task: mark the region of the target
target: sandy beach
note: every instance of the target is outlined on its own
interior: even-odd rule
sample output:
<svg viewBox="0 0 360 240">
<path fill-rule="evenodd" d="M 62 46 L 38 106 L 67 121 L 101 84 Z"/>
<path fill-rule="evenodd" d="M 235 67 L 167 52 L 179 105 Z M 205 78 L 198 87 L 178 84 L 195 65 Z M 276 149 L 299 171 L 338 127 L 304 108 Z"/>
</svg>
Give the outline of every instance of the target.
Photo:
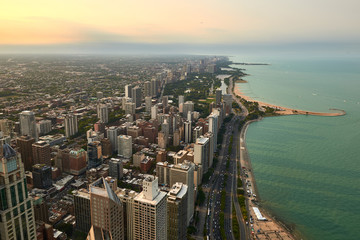
<svg viewBox="0 0 360 240">
<path fill-rule="evenodd" d="M 278 110 L 275 112 L 281 115 L 305 115 L 326 116 L 341 116 L 346 114 L 347 113 L 343 110 L 339 109 L 328 109 L 337 112 L 326 112 L 328 113 L 322 112 L 318 112 L 306 111 L 297 109 L 293 109 L 275 105 L 255 100 L 248 96 L 244 95 L 238 87 L 234 87 L 234 94 L 248 101 L 255 102 L 259 103 L 260 106 L 265 107 L 270 107 Z"/>
</svg>

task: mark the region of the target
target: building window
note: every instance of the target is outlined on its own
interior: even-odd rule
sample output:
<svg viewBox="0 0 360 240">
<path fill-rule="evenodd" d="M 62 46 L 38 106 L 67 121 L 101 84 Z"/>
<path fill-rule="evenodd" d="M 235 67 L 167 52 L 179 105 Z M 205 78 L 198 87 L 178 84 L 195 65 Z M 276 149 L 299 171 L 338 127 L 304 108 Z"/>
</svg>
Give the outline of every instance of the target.
<svg viewBox="0 0 360 240">
<path fill-rule="evenodd" d="M 16 194 L 15 187 L 14 185 L 10 187 L 10 191 L 11 195 L 12 205 L 13 207 L 17 205 Z"/>
</svg>

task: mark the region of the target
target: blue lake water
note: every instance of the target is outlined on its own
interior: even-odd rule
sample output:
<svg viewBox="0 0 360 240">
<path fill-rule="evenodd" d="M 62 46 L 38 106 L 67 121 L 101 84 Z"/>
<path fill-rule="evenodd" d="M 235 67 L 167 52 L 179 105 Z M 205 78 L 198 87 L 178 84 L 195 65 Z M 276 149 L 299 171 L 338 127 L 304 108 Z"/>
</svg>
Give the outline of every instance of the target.
<svg viewBox="0 0 360 240">
<path fill-rule="evenodd" d="M 246 69 L 245 73 L 250 74 L 244 78 L 249 83 L 237 83 L 236 87 L 240 87 L 243 93 L 255 99 L 282 106 L 304 110 L 326 112 L 331 108 L 343 109 L 348 113 L 344 116 L 336 117 L 302 116 L 284 116 L 268 118 L 250 125 L 246 137 L 246 141 L 263 206 L 273 214 L 288 224 L 293 224 L 304 239 L 360 239 L 360 80 L 360 58 L 350 57 L 323 57 L 297 58 L 246 57 L 238 56 L 230 58 L 235 62 L 259 62 L 272 64 L 264 66 L 232 66 Z"/>
</svg>

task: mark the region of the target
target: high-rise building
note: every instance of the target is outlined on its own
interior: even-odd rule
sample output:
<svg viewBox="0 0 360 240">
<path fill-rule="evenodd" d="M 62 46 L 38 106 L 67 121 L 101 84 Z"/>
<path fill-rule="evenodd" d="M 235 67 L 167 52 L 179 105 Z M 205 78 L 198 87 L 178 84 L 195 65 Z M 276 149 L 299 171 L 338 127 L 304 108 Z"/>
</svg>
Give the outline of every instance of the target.
<svg viewBox="0 0 360 240">
<path fill-rule="evenodd" d="M 219 88 L 217 89 L 216 90 L 216 102 L 215 100 L 216 105 L 219 105 L 221 101 L 222 94 L 222 90 Z"/>
<path fill-rule="evenodd" d="M 134 220 L 133 218 L 135 209 L 134 206 L 134 199 L 139 193 L 129 189 L 119 189 L 121 190 L 117 191 L 117 195 L 122 202 L 123 203 L 124 215 L 124 227 L 126 230 L 127 239 L 130 240 L 130 239 L 134 239 Z"/>
<path fill-rule="evenodd" d="M 144 96 L 147 97 L 152 97 L 151 89 L 151 85 L 150 81 L 146 81 L 144 84 Z"/>
<path fill-rule="evenodd" d="M 91 222 L 92 226 L 90 230 L 88 235 L 88 239 L 94 240 L 103 239 L 115 239 L 120 240 L 125 239 L 124 220 L 124 215 L 123 204 L 117 196 L 109 183 L 103 178 L 101 178 L 96 181 L 90 185 L 90 200 Z"/>
<path fill-rule="evenodd" d="M 195 142 L 196 140 L 196 139 L 200 137 L 203 133 L 203 128 L 200 126 L 196 126 L 193 131 L 193 138 Z"/>
<path fill-rule="evenodd" d="M 110 140 L 112 148 L 113 153 L 117 152 L 118 150 L 118 144 L 117 140 L 118 134 L 118 128 L 114 126 L 112 126 L 108 128 L 107 133 L 107 138 Z"/>
<path fill-rule="evenodd" d="M 168 229 L 167 231 L 168 235 L 168 239 L 181 240 L 187 239 L 187 225 L 183 223 L 187 222 L 187 213 L 188 193 L 187 195 L 188 190 L 188 186 L 182 183 L 176 182 L 171 188 L 167 195 L 167 219 Z"/>
<path fill-rule="evenodd" d="M 156 175 L 158 178 L 158 182 L 160 185 L 169 186 L 170 184 L 170 170 L 173 166 L 173 164 L 169 164 L 168 162 L 158 162 L 156 165 Z"/>
<path fill-rule="evenodd" d="M 209 131 L 207 132 L 212 132 L 214 135 L 214 151 L 216 151 L 217 145 L 218 126 L 218 115 L 212 112 L 209 116 Z"/>
<path fill-rule="evenodd" d="M 158 185 L 158 179 L 153 176 L 149 176 L 144 179 L 143 184 L 143 191 L 134 198 L 134 206 L 133 216 L 134 220 L 133 229 L 133 233 L 134 239 L 151 239 L 164 240 L 168 239 L 167 234 L 167 214 L 166 193 L 159 190 Z"/>
<path fill-rule="evenodd" d="M 155 105 L 151 107 L 151 119 L 157 119 L 157 115 L 158 111 L 157 105 Z"/>
<path fill-rule="evenodd" d="M 27 135 L 23 136 L 21 136 L 17 138 L 17 146 L 19 151 L 21 155 L 22 162 L 23 162 L 25 167 L 25 171 L 32 171 L 32 166 L 34 165 L 33 161 L 32 144 L 35 143 L 35 139 Z"/>
<path fill-rule="evenodd" d="M 103 92 L 100 92 L 100 91 L 96 93 L 97 99 L 101 99 L 105 96 L 103 96 Z"/>
<path fill-rule="evenodd" d="M 108 123 L 109 118 L 108 115 L 108 106 L 105 104 L 99 104 L 97 110 L 98 108 L 98 118 L 99 118 L 101 122 L 106 123 Z"/>
<path fill-rule="evenodd" d="M 44 164 L 35 164 L 33 167 L 32 176 L 33 174 L 33 184 L 34 188 L 45 189 L 47 189 L 51 187 L 52 185 L 52 172 L 51 167 Z"/>
<path fill-rule="evenodd" d="M 192 129 L 191 122 L 187 121 L 185 122 L 184 123 L 184 127 L 185 135 L 184 133 L 185 139 L 185 143 L 191 143 L 192 135 Z"/>
<path fill-rule="evenodd" d="M 37 142 L 32 144 L 33 162 L 33 164 L 44 164 L 50 166 L 51 166 L 51 159 L 50 150 L 50 146 L 47 142 L 43 141 L 39 141 Z"/>
<path fill-rule="evenodd" d="M 183 116 L 187 117 L 189 111 L 192 112 L 194 111 L 194 103 L 191 101 L 186 101 L 183 105 Z"/>
<path fill-rule="evenodd" d="M 146 96 L 145 99 L 145 109 L 147 113 L 150 113 L 151 112 L 152 102 L 152 97 L 148 96 Z"/>
<path fill-rule="evenodd" d="M 225 94 L 224 93 L 223 98 L 225 105 L 225 110 L 226 114 L 230 114 L 232 110 L 232 105 L 233 99 L 231 94 Z"/>
<path fill-rule="evenodd" d="M 111 159 L 109 162 L 109 176 L 110 176 L 118 180 L 122 179 L 123 175 L 123 164 L 121 160 L 120 159 L 112 158 Z"/>
<path fill-rule="evenodd" d="M 138 86 L 136 86 L 136 87 L 132 89 L 132 99 L 134 104 L 135 102 L 135 106 L 136 108 L 141 106 L 142 96 L 141 88 Z"/>
<path fill-rule="evenodd" d="M 18 157 L 14 149 L 8 144 L 1 144 L 0 147 L 0 172 L 2 180 L 0 184 L 0 214 L 1 218 L 0 227 L 0 233 L 1 239 L 25 239 L 34 240 L 36 239 L 35 222 L 32 199 L 28 194 L 23 164 Z"/>
<path fill-rule="evenodd" d="M 8 136 L 11 135 L 12 131 L 13 131 L 14 123 L 13 121 L 6 119 L 0 119 L 0 131 L 4 133 L 3 134 Z"/>
<path fill-rule="evenodd" d="M 135 112 L 136 104 L 132 102 L 126 102 L 125 105 L 125 114 L 128 115 L 126 114 L 131 114 L 131 115 L 135 114 Z"/>
<path fill-rule="evenodd" d="M 184 104 L 184 96 L 183 95 L 179 95 L 178 97 L 178 101 L 179 107 L 180 109 L 180 104 Z"/>
<path fill-rule="evenodd" d="M 212 132 L 208 132 L 204 134 L 204 137 L 209 139 L 209 162 L 208 164 L 209 168 L 212 167 L 213 163 L 214 153 L 216 150 L 215 148 L 214 150 L 214 134 Z"/>
<path fill-rule="evenodd" d="M 159 132 L 158 135 L 158 146 L 161 148 L 165 149 L 167 145 L 167 139 L 166 135 L 162 132 Z"/>
<path fill-rule="evenodd" d="M 66 115 L 64 120 L 65 130 L 65 134 L 67 138 L 68 138 L 74 135 L 78 132 L 78 122 L 77 115 L 71 114 L 67 114 L 69 115 Z"/>
<path fill-rule="evenodd" d="M 132 85 L 125 85 L 125 97 L 128 98 L 132 98 Z"/>
<path fill-rule="evenodd" d="M 48 207 L 44 198 L 39 196 L 35 196 L 34 198 L 33 196 L 33 205 L 34 209 L 35 221 L 41 221 L 47 223 L 49 222 L 49 215 L 48 211 L 49 211 Z"/>
<path fill-rule="evenodd" d="M 88 233 L 91 227 L 91 213 L 90 198 L 90 194 L 87 190 L 83 189 L 78 190 L 74 195 L 74 210 L 76 222 L 75 228 L 80 231 L 86 233 Z"/>
<path fill-rule="evenodd" d="M 202 165 L 204 173 L 206 173 L 208 169 L 209 161 L 209 139 L 204 137 L 199 137 L 201 138 L 196 139 L 196 143 L 194 145 L 194 163 L 199 165 L 200 164 Z"/>
<path fill-rule="evenodd" d="M 118 138 L 118 156 L 122 156 L 126 158 L 131 158 L 132 154 L 132 137 L 127 135 L 119 135 Z"/>
<path fill-rule="evenodd" d="M 50 132 L 51 130 L 51 125 L 52 127 L 51 120 L 42 120 L 38 122 L 37 127 L 37 128 L 39 135 L 44 135 Z"/>
<path fill-rule="evenodd" d="M 173 186 L 176 182 L 180 182 L 187 185 L 188 187 L 188 195 L 187 214 L 187 225 L 189 225 L 193 216 L 194 210 L 194 205 L 195 201 L 194 196 L 194 173 L 195 167 L 194 163 L 187 161 L 182 162 L 184 163 L 174 165 L 170 170 L 170 186 Z"/>
<path fill-rule="evenodd" d="M 158 81 L 156 79 L 152 79 L 151 82 L 151 93 L 153 97 L 156 97 L 158 94 L 158 90 L 160 86 L 159 85 Z"/>
<path fill-rule="evenodd" d="M 128 102 L 132 102 L 132 99 L 127 97 L 123 97 L 122 100 L 122 110 L 125 110 L 126 108 L 126 103 Z"/>
<path fill-rule="evenodd" d="M 101 143 L 98 141 L 93 141 L 87 145 L 88 164 L 88 169 L 94 168 L 102 164 L 103 159 L 102 152 Z"/>
<path fill-rule="evenodd" d="M 87 163 L 86 161 L 87 157 L 87 152 L 83 149 L 74 149 L 69 152 L 69 173 L 76 176 L 80 175 L 86 171 Z"/>
<path fill-rule="evenodd" d="M 162 104 L 163 108 L 166 108 L 168 105 L 168 96 L 163 96 L 162 99 Z"/>
<path fill-rule="evenodd" d="M 20 113 L 20 131 L 21 135 L 28 135 L 32 137 L 37 141 L 38 139 L 38 133 L 36 125 L 35 115 L 34 112 L 30 111 L 24 111 Z"/>
</svg>

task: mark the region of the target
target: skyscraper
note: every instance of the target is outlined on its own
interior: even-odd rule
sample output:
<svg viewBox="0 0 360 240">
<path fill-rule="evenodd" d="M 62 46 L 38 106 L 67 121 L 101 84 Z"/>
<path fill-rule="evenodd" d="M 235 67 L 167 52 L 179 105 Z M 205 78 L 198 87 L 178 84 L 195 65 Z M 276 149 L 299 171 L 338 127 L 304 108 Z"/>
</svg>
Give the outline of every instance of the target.
<svg viewBox="0 0 360 240">
<path fill-rule="evenodd" d="M 187 121 L 185 122 L 184 123 L 184 127 L 185 135 L 184 133 L 185 139 L 185 143 L 191 143 L 192 135 L 192 129 L 191 122 Z"/>
<path fill-rule="evenodd" d="M 125 114 L 131 114 L 131 115 L 135 114 L 135 112 L 136 104 L 132 102 L 126 102 L 125 105 Z"/>
<path fill-rule="evenodd" d="M 119 139 L 117 139 L 118 133 L 118 128 L 114 126 L 112 126 L 108 128 L 107 133 L 107 138 L 110 140 L 113 153 L 117 152 L 118 150 L 118 144 L 117 140 Z"/>
<path fill-rule="evenodd" d="M 158 94 L 159 85 L 157 80 L 156 79 L 152 79 L 151 82 L 151 93 L 153 97 L 156 97 Z"/>
<path fill-rule="evenodd" d="M 118 156 L 122 156 L 126 158 L 131 158 L 132 154 L 132 137 L 127 135 L 119 135 L 118 138 Z"/>
<path fill-rule="evenodd" d="M 222 90 L 219 88 L 217 89 L 216 90 L 216 102 L 215 100 L 216 105 L 219 105 L 221 101 L 222 94 Z"/>
<path fill-rule="evenodd" d="M 157 105 L 155 105 L 151 107 L 151 119 L 157 119 L 157 114 L 158 110 Z"/>
<path fill-rule="evenodd" d="M 0 227 L 0 233 L 1 239 L 27 239 L 34 240 L 36 239 L 35 230 L 35 223 L 32 200 L 27 191 L 26 181 L 23 164 L 19 159 L 14 149 L 13 150 L 9 144 L 0 144 L 0 158 L 1 162 L 0 173 L 3 180 L 0 184 L 0 214 L 1 218 Z"/>
<path fill-rule="evenodd" d="M 65 128 L 65 133 L 67 138 L 68 138 L 74 135 L 78 132 L 78 122 L 77 115 L 71 114 L 67 114 L 69 115 L 66 115 L 64 120 Z"/>
<path fill-rule="evenodd" d="M 103 159 L 102 152 L 101 144 L 99 141 L 95 141 L 90 143 L 89 143 L 87 147 L 88 161 L 88 169 L 94 168 L 102 164 Z"/>
<path fill-rule="evenodd" d="M 45 164 L 49 166 L 51 166 L 51 159 L 50 150 L 50 146 L 47 142 L 43 141 L 39 141 L 37 142 L 32 144 L 33 162 L 33 164 Z"/>
<path fill-rule="evenodd" d="M 144 96 L 147 97 L 152 97 L 151 88 L 151 83 L 148 81 L 147 80 L 144 84 Z"/>
<path fill-rule="evenodd" d="M 100 120 L 100 121 L 104 123 L 108 123 L 109 118 L 108 117 L 108 106 L 105 104 L 99 104 L 98 109 L 98 117 Z"/>
<path fill-rule="evenodd" d="M 90 185 L 90 198 L 91 222 L 92 226 L 89 233 L 88 238 L 92 240 L 107 239 L 113 239 L 120 240 L 125 239 L 124 222 L 124 215 L 123 204 L 117 196 L 112 188 L 109 184 L 104 178 L 101 178 L 96 181 Z"/>
<path fill-rule="evenodd" d="M 37 124 L 37 128 L 39 135 L 43 135 L 46 134 L 51 131 L 51 120 L 42 120 Z"/>
<path fill-rule="evenodd" d="M 187 117 L 189 111 L 193 112 L 194 110 L 194 103 L 191 101 L 186 101 L 183 105 L 183 116 L 186 117 Z"/>
<path fill-rule="evenodd" d="M 122 179 L 123 175 L 123 164 L 121 160 L 120 159 L 112 158 L 111 159 L 109 162 L 109 176 L 110 176 L 118 180 Z"/>
<path fill-rule="evenodd" d="M 151 239 L 164 240 L 168 239 L 167 236 L 167 212 L 166 197 L 166 193 L 159 190 L 158 185 L 158 179 L 153 176 L 149 176 L 144 179 L 143 184 L 143 191 L 134 198 L 134 209 L 133 214 L 134 222 L 133 229 L 134 239 Z"/>
<path fill-rule="evenodd" d="M 27 135 L 25 136 L 21 136 L 17 138 L 17 146 L 21 155 L 21 159 L 24 164 L 25 168 L 25 171 L 32 171 L 32 166 L 34 165 L 33 161 L 32 144 L 35 143 L 35 139 Z"/>
<path fill-rule="evenodd" d="M 91 210 L 90 201 L 90 194 L 87 190 L 83 189 L 78 190 L 74 195 L 74 209 L 76 221 L 76 225 L 75 228 L 80 231 L 86 233 L 88 233 L 91 227 L 91 213 L 90 208 Z"/>
<path fill-rule="evenodd" d="M 145 109 L 147 113 L 150 113 L 151 111 L 152 101 L 152 97 L 148 96 L 146 96 L 145 99 Z"/>
<path fill-rule="evenodd" d="M 196 143 L 194 145 L 194 163 L 197 164 L 201 164 L 203 168 L 203 172 L 206 173 L 208 169 L 209 159 L 209 139 L 204 137 L 199 137 L 201 138 L 196 139 Z"/>
<path fill-rule="evenodd" d="M 33 174 L 33 184 L 34 188 L 47 189 L 51 187 L 52 185 L 52 172 L 51 167 L 44 164 L 37 164 L 33 166 L 32 176 Z"/>
<path fill-rule="evenodd" d="M 135 102 L 135 106 L 136 108 L 141 106 L 142 97 L 141 88 L 138 86 L 136 86 L 136 87 L 132 89 L 132 99 L 134 104 Z"/>
<path fill-rule="evenodd" d="M 216 151 L 217 145 L 218 126 L 218 115 L 212 112 L 209 116 L 209 131 L 207 132 L 212 132 L 214 135 L 214 148 L 213 146 L 214 151 Z"/>
<path fill-rule="evenodd" d="M 194 210 L 194 173 L 195 167 L 194 163 L 187 161 L 182 162 L 184 163 L 174 165 L 170 170 L 170 186 L 173 186 L 176 182 L 180 182 L 187 185 L 188 187 L 188 195 L 187 214 L 187 225 L 189 225 L 193 216 Z"/>
<path fill-rule="evenodd" d="M 128 98 L 132 98 L 132 85 L 125 85 L 125 97 Z"/>
<path fill-rule="evenodd" d="M 188 186 L 182 183 L 176 182 L 171 188 L 167 195 L 167 209 L 168 239 L 183 240 L 187 239 L 187 225 L 183 223 L 187 222 L 187 213 L 188 193 L 187 195 L 188 190 Z"/>
<path fill-rule="evenodd" d="M 24 111 L 20 113 L 20 131 L 21 135 L 28 135 L 32 137 L 37 141 L 38 139 L 38 134 L 36 124 L 35 116 L 34 112 L 30 111 Z"/>
</svg>

